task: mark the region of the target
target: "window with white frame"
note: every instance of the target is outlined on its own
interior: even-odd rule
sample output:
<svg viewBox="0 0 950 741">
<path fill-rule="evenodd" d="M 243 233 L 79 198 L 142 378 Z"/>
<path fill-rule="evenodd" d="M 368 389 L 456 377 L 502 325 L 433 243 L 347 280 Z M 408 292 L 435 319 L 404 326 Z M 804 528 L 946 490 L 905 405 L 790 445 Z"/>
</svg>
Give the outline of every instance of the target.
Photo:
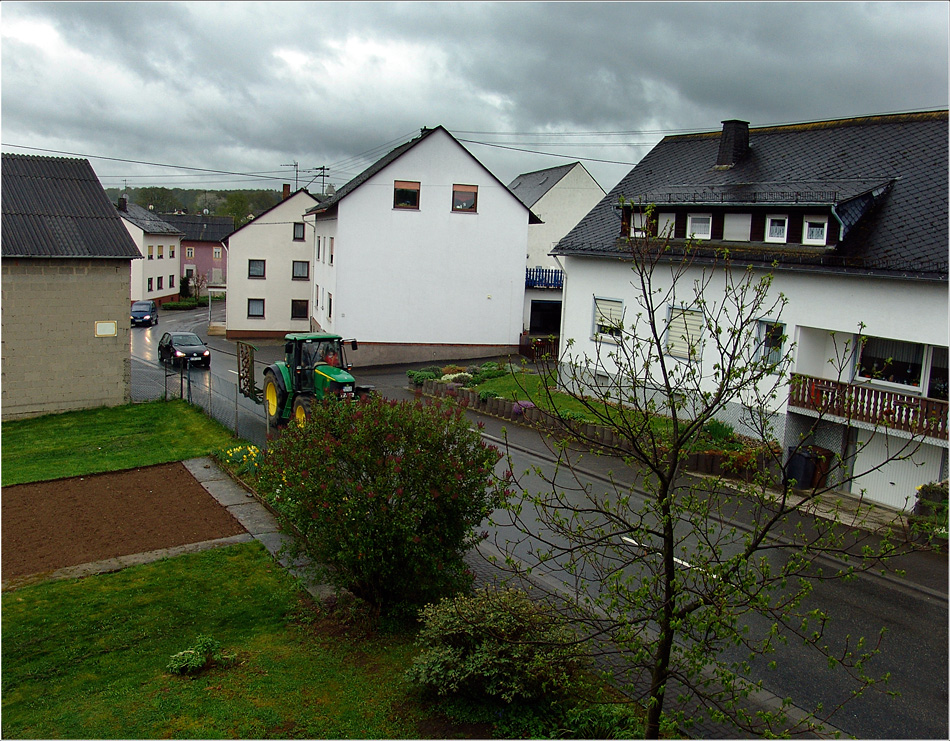
<svg viewBox="0 0 950 741">
<path fill-rule="evenodd" d="M 189 259 L 193 259 L 194 257 L 194 248 L 189 246 L 190 247 L 186 247 L 186 258 Z"/>
<path fill-rule="evenodd" d="M 783 350 L 785 339 L 785 324 L 761 319 L 758 323 L 758 360 L 768 365 L 778 365 L 783 359 Z"/>
<path fill-rule="evenodd" d="M 707 213 L 705 214 L 688 214 L 687 221 L 687 235 L 689 238 L 702 239 L 710 239 L 712 234 L 712 215 Z"/>
<path fill-rule="evenodd" d="M 295 222 L 293 225 L 293 239 L 296 241 L 300 241 L 305 239 L 305 227 L 304 223 L 300 222 Z"/>
<path fill-rule="evenodd" d="M 175 277 L 173 274 L 169 276 L 168 284 L 169 288 L 174 288 L 175 286 Z"/>
<path fill-rule="evenodd" d="M 807 245 L 825 246 L 827 242 L 828 216 L 805 216 L 803 226 L 802 244 Z"/>
<path fill-rule="evenodd" d="M 749 213 L 725 213 L 723 219 L 723 241 L 739 241 L 746 242 L 750 241 L 752 215 Z"/>
<path fill-rule="evenodd" d="M 703 326 L 702 315 L 700 311 L 683 307 L 671 307 L 669 321 L 666 334 L 666 343 L 667 353 L 674 357 L 689 360 L 697 360 L 701 357 L 702 345 L 702 332 Z"/>
<path fill-rule="evenodd" d="M 247 301 L 247 314 L 248 318 L 264 318 L 265 314 L 265 300 L 262 298 L 249 298 Z"/>
<path fill-rule="evenodd" d="M 646 226 L 648 219 L 647 214 L 642 211 L 635 210 L 631 213 L 630 222 L 630 236 L 634 238 L 642 238 L 647 236 Z"/>
<path fill-rule="evenodd" d="M 164 246 L 162 245 L 158 245 L 157 250 L 157 259 L 162 260 L 160 259 L 164 259 Z"/>
<path fill-rule="evenodd" d="M 220 247 L 214 247 L 213 250 L 213 259 L 221 259 L 222 257 L 222 248 Z"/>
<path fill-rule="evenodd" d="M 322 237 L 317 235 L 316 240 L 315 259 L 317 262 L 321 262 L 321 243 Z"/>
<path fill-rule="evenodd" d="M 595 297 L 594 302 L 593 327 L 595 339 L 618 338 L 622 335 L 623 317 L 623 304 L 622 300 Z"/>
<path fill-rule="evenodd" d="M 163 290 L 163 276 L 158 276 L 157 279 L 157 290 Z"/>
<path fill-rule="evenodd" d="M 334 263 L 334 243 L 335 239 L 331 236 L 329 239 L 328 258 L 328 264 L 332 266 Z"/>
<path fill-rule="evenodd" d="M 788 217 L 784 215 L 770 215 L 766 217 L 765 242 L 784 243 L 787 241 L 787 235 Z"/>
</svg>

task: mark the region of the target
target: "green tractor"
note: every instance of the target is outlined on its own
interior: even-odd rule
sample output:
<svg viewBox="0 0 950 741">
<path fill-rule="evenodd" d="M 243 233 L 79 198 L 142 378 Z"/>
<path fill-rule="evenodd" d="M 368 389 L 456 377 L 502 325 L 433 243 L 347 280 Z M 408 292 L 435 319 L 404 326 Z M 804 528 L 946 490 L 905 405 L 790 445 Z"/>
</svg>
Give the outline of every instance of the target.
<svg viewBox="0 0 950 741">
<path fill-rule="evenodd" d="M 322 333 L 292 333 L 285 336 L 285 360 L 274 363 L 264 370 L 263 400 L 269 426 L 282 425 L 292 418 L 302 423 L 310 417 L 312 404 L 330 395 L 346 398 L 362 397 L 372 392 L 373 387 L 356 385 L 345 356 L 345 344 L 349 344 L 354 351 L 358 346 L 356 340 L 345 341 L 338 335 Z"/>
</svg>

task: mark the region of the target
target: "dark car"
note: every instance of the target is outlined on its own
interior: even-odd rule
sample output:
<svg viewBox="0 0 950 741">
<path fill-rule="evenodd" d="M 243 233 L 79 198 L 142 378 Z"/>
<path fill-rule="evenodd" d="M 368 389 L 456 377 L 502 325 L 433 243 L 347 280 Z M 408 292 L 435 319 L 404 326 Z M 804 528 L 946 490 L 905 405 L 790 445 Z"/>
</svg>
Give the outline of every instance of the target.
<svg viewBox="0 0 950 741">
<path fill-rule="evenodd" d="M 133 302 L 131 308 L 131 326 L 143 325 L 144 326 L 150 326 L 157 325 L 159 320 L 155 301 L 146 300 Z"/>
<path fill-rule="evenodd" d="M 196 334 L 187 332 L 176 332 L 170 333 L 166 332 L 158 343 L 158 353 L 159 361 L 166 364 L 180 364 L 184 361 L 189 361 L 192 366 L 198 365 L 210 369 L 211 355 L 210 350 Z"/>
</svg>

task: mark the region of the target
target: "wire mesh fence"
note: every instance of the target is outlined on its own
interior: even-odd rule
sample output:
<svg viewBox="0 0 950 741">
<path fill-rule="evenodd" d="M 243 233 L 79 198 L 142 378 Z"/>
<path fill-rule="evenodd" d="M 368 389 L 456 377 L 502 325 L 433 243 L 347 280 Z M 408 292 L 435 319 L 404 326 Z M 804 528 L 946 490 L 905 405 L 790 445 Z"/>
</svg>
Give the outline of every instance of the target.
<svg viewBox="0 0 950 741">
<path fill-rule="evenodd" d="M 133 357 L 131 372 L 131 394 L 133 402 L 182 399 L 203 409 L 206 414 L 234 432 L 239 437 L 263 449 L 266 445 L 266 421 L 262 406 L 240 394 L 236 382 L 226 377 L 214 375 L 209 369 L 195 367 L 185 364 L 180 367 L 146 361 Z"/>
</svg>

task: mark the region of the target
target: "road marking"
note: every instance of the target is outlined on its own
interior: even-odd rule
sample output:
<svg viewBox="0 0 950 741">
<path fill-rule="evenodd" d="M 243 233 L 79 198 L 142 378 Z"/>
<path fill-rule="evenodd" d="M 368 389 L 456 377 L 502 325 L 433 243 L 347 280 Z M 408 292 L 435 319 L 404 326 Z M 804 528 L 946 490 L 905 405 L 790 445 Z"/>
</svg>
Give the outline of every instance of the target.
<svg viewBox="0 0 950 741">
<path fill-rule="evenodd" d="M 695 568 L 691 564 L 678 558 L 674 556 L 673 558 L 674 562 L 685 567 L 689 569 Z M 641 547 L 641 545 L 636 541 L 626 536 L 621 536 L 622 540 L 636 547 Z"/>
</svg>

